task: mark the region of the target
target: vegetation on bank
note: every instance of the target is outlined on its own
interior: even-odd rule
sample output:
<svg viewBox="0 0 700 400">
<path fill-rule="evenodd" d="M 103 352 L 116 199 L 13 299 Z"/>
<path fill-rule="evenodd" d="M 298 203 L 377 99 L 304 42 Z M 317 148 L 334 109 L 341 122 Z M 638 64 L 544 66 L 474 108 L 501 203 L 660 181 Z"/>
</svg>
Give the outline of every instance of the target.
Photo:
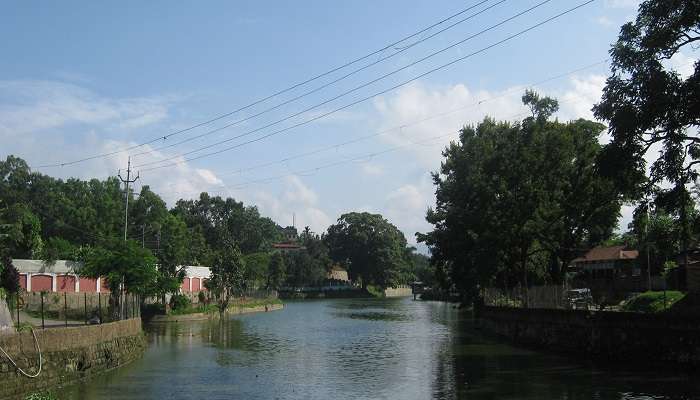
<svg viewBox="0 0 700 400">
<path fill-rule="evenodd" d="M 700 162 L 700 141 L 697 130 L 700 126 L 699 88 L 700 70 L 698 61 L 687 76 L 680 74 L 668 60 L 687 51 L 700 39 L 700 13 L 696 2 L 647 0 L 641 2 L 637 18 L 622 27 L 617 41 L 610 49 L 612 67 L 601 100 L 593 109 L 595 117 L 608 125 L 583 119 L 561 122 L 551 118 L 558 108 L 557 101 L 526 90 L 522 102 L 531 109 L 531 116 L 516 122 L 485 118 L 481 123 L 464 127 L 459 138 L 443 151 L 444 159 L 432 178 L 436 187 L 436 207 L 427 211 L 427 221 L 434 226 L 432 231 L 416 236 L 431 249 L 436 280 L 445 292 L 457 291 L 464 302 L 471 303 L 479 299 L 479 288 L 494 287 L 508 289 L 563 282 L 568 264 L 586 249 L 613 241 L 635 247 L 649 255 L 650 265 L 642 257 L 641 268 L 647 267 L 656 275 L 665 271 L 664 263 L 693 246 L 700 237 L 700 213 L 698 209 L 697 166 Z M 630 233 L 618 237 L 614 234 L 622 203 L 637 205 Z M 646 161 L 652 146 L 658 151 L 649 166 Z M 609 143 L 601 144 L 603 133 L 610 136 Z"/>
<path fill-rule="evenodd" d="M 638 295 L 627 301 L 622 305 L 621 310 L 632 312 L 655 313 L 662 312 L 667 310 L 677 302 L 685 297 L 684 293 L 677 291 L 648 291 Z"/>
</svg>

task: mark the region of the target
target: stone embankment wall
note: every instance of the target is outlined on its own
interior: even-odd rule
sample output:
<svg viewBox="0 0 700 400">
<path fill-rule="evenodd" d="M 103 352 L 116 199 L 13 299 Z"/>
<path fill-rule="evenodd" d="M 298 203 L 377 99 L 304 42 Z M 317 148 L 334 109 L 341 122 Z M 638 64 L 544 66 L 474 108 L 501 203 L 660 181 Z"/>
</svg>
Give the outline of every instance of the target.
<svg viewBox="0 0 700 400">
<path fill-rule="evenodd" d="M 5 399 L 20 398 L 28 393 L 45 390 L 52 390 L 60 396 L 60 391 L 55 390 L 56 387 L 76 381 L 87 376 L 118 367 L 140 357 L 147 346 L 142 330 L 140 319 L 131 319 L 106 324 L 80 327 L 56 328 L 35 331 L 43 357 L 42 372 L 38 378 L 30 379 L 20 374 L 4 355 L 0 354 L 0 398 Z M 0 345 L 22 369 L 29 373 L 35 373 L 39 360 L 31 332 L 23 332 L 0 336 Z"/>
<path fill-rule="evenodd" d="M 221 315 L 217 312 L 211 313 L 198 313 L 178 315 L 156 315 L 147 321 L 156 323 L 165 322 L 181 322 L 206 320 L 210 318 L 217 318 Z M 269 305 L 264 305 L 252 307 L 242 307 L 232 306 L 227 310 L 226 314 L 231 315 L 265 312 L 281 310 L 284 308 L 284 304 L 267 304 Z"/>
<path fill-rule="evenodd" d="M 673 364 L 698 368 L 700 364 L 700 317 L 691 317 L 674 315 L 629 313 L 623 312 L 595 312 L 580 310 L 526 309 L 491 307 L 486 306 L 479 309 L 478 315 L 481 326 L 487 330 L 509 339 L 517 344 L 530 345 L 549 350 L 577 354 L 590 358 L 612 362 L 631 363 L 642 363 L 656 366 Z"/>
<path fill-rule="evenodd" d="M 385 297 L 408 297 L 413 295 L 412 290 L 410 286 L 398 286 L 400 287 L 392 288 L 386 288 L 384 291 Z"/>
</svg>

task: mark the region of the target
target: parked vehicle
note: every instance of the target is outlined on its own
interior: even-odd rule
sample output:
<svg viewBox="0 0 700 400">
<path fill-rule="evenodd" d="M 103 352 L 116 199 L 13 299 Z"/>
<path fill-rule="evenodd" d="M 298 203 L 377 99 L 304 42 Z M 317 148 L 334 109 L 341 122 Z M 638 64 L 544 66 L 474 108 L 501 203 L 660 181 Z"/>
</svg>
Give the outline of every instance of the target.
<svg viewBox="0 0 700 400">
<path fill-rule="evenodd" d="M 581 288 L 579 289 L 572 289 L 567 291 L 567 302 L 568 308 L 573 309 L 588 309 L 592 304 L 592 299 L 591 290 L 587 288 Z"/>
</svg>

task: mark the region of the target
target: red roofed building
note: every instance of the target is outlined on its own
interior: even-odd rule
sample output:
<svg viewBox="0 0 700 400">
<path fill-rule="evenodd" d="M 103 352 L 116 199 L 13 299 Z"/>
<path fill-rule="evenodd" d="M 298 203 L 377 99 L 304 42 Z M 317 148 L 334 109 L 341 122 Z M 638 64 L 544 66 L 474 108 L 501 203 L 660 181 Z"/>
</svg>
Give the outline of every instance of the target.
<svg viewBox="0 0 700 400">
<path fill-rule="evenodd" d="M 622 246 L 613 246 L 607 247 L 599 246 L 588 251 L 584 256 L 574 259 L 571 264 L 571 269 L 575 272 L 581 274 L 589 286 L 595 286 L 595 283 L 603 283 L 607 284 L 616 290 L 625 291 L 638 291 L 644 289 L 645 283 L 641 275 L 641 271 L 637 263 L 637 259 L 640 253 L 636 250 L 629 250 Z"/>
</svg>

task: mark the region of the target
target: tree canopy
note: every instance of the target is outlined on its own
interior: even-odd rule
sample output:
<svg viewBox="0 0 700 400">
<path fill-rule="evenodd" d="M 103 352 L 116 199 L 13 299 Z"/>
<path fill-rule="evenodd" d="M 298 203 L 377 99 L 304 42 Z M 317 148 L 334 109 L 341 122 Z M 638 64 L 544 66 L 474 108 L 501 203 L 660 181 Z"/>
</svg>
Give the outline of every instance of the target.
<svg viewBox="0 0 700 400">
<path fill-rule="evenodd" d="M 604 127 L 592 121 L 578 120 L 565 123 L 548 120 L 557 109 L 557 102 L 528 91 L 523 97 L 523 103 L 531 108 L 532 116 L 520 122 L 498 122 L 487 118 L 476 126 L 467 126 L 461 130 L 459 141 L 451 143 L 442 153 L 445 158 L 439 171 L 432 174 L 436 190 L 436 207 L 428 211 L 427 220 L 435 227 L 430 233 L 418 235 L 418 240 L 427 244 L 431 250 L 433 265 L 447 273 L 447 285 L 459 291 L 466 300 L 477 298 L 479 287 L 490 285 L 526 287 L 534 281 L 561 281 L 565 266 L 582 251 L 606 239 L 615 227 L 621 204 L 621 198 L 612 181 L 597 173 L 600 145 L 597 140 Z"/>
<path fill-rule="evenodd" d="M 324 243 L 328 246 L 330 256 L 333 261 L 345 266 L 351 279 L 361 281 L 363 286 L 370 284 L 386 287 L 408 283 L 413 277 L 410 273 L 412 264 L 404 235 L 398 228 L 378 214 L 352 212 L 341 215 L 336 224 L 331 225 L 323 238 Z"/>
</svg>

